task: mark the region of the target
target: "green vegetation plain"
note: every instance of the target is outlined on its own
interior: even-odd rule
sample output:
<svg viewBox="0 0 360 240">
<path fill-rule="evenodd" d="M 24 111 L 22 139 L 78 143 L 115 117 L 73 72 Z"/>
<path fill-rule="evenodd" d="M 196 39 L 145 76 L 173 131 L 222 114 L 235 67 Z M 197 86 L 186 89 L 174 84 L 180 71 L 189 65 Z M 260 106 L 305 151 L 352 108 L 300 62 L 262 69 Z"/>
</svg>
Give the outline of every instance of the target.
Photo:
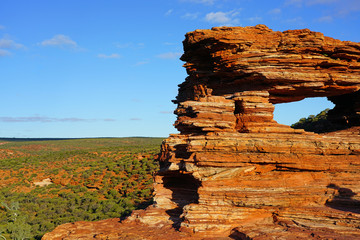
<svg viewBox="0 0 360 240">
<path fill-rule="evenodd" d="M 44 233 L 51 231 L 57 226 L 64 223 L 78 221 L 92 221 L 115 217 L 122 218 L 128 215 L 135 209 L 144 208 L 151 204 L 153 188 L 153 176 L 158 169 L 158 164 L 155 159 L 159 151 L 162 138 L 147 138 L 135 137 L 133 138 L 58 139 L 0 139 L 0 239 L 40 239 Z"/>
</svg>

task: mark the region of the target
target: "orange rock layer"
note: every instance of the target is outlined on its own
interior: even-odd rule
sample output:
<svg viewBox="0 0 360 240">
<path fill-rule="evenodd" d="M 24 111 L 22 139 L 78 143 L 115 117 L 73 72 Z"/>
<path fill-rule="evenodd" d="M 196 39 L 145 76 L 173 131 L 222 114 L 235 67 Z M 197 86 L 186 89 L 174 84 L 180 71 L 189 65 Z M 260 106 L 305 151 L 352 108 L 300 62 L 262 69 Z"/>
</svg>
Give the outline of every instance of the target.
<svg viewBox="0 0 360 240">
<path fill-rule="evenodd" d="M 181 133 L 172 135 L 163 142 L 160 157 L 161 170 L 156 177 L 154 205 L 146 210 L 136 212 L 122 224 L 138 222 L 152 227 L 171 225 L 183 235 L 172 238 L 216 239 L 360 239 L 360 121 L 360 43 L 338 41 L 307 29 L 275 32 L 262 25 L 252 27 L 226 27 L 195 31 L 187 34 L 183 44 L 185 52 L 181 59 L 185 61 L 185 67 L 189 76 L 179 87 L 179 93 L 175 101 L 178 106 L 175 112 L 178 116 L 175 126 Z M 290 128 L 273 120 L 274 104 L 296 101 L 309 97 L 325 97 L 337 105 L 329 113 L 331 120 L 346 127 L 345 130 L 320 135 Z"/>
<path fill-rule="evenodd" d="M 178 96 L 175 101 L 178 105 L 176 126 L 180 134 L 172 135 L 163 142 L 161 156 L 161 170 L 158 175 L 155 195 L 156 207 L 166 209 L 175 225 L 182 231 L 209 236 L 232 236 L 242 239 L 298 238 L 308 239 L 313 238 L 360 239 L 360 138 L 359 134 L 360 104 L 359 92 L 360 86 L 360 44 L 336 40 L 308 30 L 275 32 L 262 25 L 252 27 L 226 27 L 209 30 L 198 30 L 188 33 L 184 42 L 185 53 L 182 57 L 189 76 L 180 86 Z M 350 128 L 340 133 L 316 134 L 290 128 L 273 120 L 274 104 L 296 101 L 309 97 L 321 97 L 327 97 L 337 105 L 330 113 L 331 119 Z"/>
</svg>

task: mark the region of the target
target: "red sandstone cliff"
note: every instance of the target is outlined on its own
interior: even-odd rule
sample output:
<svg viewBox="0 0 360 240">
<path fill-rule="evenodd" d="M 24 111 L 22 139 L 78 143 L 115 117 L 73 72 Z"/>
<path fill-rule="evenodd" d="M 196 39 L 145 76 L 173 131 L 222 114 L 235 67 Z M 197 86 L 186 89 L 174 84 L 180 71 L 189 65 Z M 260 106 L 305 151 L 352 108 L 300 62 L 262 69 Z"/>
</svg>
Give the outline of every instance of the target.
<svg viewBox="0 0 360 240">
<path fill-rule="evenodd" d="M 185 61 L 188 77 L 179 87 L 179 93 L 175 101 L 178 106 L 175 112 L 178 117 L 175 125 L 180 133 L 171 136 L 163 142 L 161 153 L 161 171 L 156 175 L 155 196 L 155 205 L 144 211 L 137 211 L 114 231 L 122 231 L 133 224 L 151 229 L 168 228 L 158 235 L 154 232 L 148 239 L 164 239 L 164 235 L 171 239 L 196 239 L 222 237 L 221 239 L 360 239 L 360 127 L 360 44 L 336 40 L 306 29 L 281 32 L 275 32 L 262 25 L 252 27 L 226 27 L 209 30 L 198 30 L 188 33 L 184 42 L 184 54 L 181 59 Z M 274 104 L 295 101 L 308 97 L 326 97 L 336 105 L 330 113 L 331 120 L 347 126 L 347 130 L 320 135 L 290 128 L 273 120 Z M 81 228 L 81 224 L 77 227 L 73 224 L 67 228 L 62 225 L 43 239 L 76 239 L 76 229 Z M 169 230 L 171 225 L 180 231 Z M 137 239 L 147 239 L 139 234 Z M 121 239 L 121 236 L 108 239 Z"/>
</svg>

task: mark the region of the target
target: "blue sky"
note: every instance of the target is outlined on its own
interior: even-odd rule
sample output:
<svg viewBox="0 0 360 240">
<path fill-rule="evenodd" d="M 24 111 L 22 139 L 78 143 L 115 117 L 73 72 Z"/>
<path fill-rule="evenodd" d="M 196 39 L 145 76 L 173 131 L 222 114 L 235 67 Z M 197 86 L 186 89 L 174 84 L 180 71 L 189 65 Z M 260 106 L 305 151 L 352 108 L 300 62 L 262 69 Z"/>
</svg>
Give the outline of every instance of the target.
<svg viewBox="0 0 360 240">
<path fill-rule="evenodd" d="M 276 31 L 307 28 L 341 40 L 360 42 L 360 0 L 283 0 L 279 1 L 257 0 L 163 0 L 158 1 L 80 0 L 35 0 L 0 0 L 0 82 L 1 86 L 0 137 L 105 137 L 150 136 L 166 137 L 171 133 L 177 133 L 172 125 L 175 120 L 174 110 L 176 106 L 171 101 L 177 94 L 177 85 L 184 81 L 186 73 L 179 58 L 182 53 L 182 43 L 185 33 L 197 29 L 208 29 L 215 26 L 248 26 L 263 24 Z M 326 99 L 310 100 L 294 104 L 276 104 L 275 118 L 279 123 L 290 124 L 302 117 L 317 113 L 331 105 Z"/>
</svg>

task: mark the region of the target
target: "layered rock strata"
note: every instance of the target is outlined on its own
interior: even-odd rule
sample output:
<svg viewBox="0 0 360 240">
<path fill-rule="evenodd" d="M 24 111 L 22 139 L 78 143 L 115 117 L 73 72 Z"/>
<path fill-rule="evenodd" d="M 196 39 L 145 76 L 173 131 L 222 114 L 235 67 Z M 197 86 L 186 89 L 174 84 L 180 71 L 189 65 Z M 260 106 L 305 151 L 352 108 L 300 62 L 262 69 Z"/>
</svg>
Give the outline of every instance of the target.
<svg viewBox="0 0 360 240">
<path fill-rule="evenodd" d="M 306 29 L 281 32 L 275 32 L 262 25 L 252 27 L 225 27 L 208 30 L 197 30 L 186 35 L 182 60 L 189 76 L 179 87 L 179 93 L 175 101 L 178 106 L 175 112 L 178 116 L 175 126 L 181 132 L 171 136 L 163 142 L 161 154 L 161 169 L 156 178 L 155 209 L 164 209 L 175 226 L 182 231 L 211 236 L 233 236 L 240 239 L 268 239 L 274 237 L 289 239 L 293 236 L 306 239 L 313 238 L 360 239 L 360 137 L 358 133 L 360 114 L 360 44 L 336 40 Z M 340 133 L 318 134 L 292 129 L 273 120 L 274 104 L 297 101 L 309 97 L 326 97 L 336 105 L 330 113 L 331 118 L 349 128 Z"/>
<path fill-rule="evenodd" d="M 161 170 L 155 177 L 155 204 L 144 211 L 136 211 L 125 221 L 116 227 L 118 234 L 114 239 L 119 238 L 129 226 L 142 228 L 137 235 L 132 231 L 131 239 L 174 239 L 360 239 L 360 92 L 360 44 L 336 40 L 306 29 L 275 32 L 262 25 L 252 27 L 227 27 L 199 30 L 186 34 L 183 59 L 189 77 L 179 86 L 179 93 L 175 101 L 177 108 L 175 112 L 178 117 L 175 125 L 180 133 L 172 135 L 162 143 L 160 158 Z M 273 120 L 274 104 L 298 101 L 310 97 L 326 97 L 336 105 L 329 113 L 330 120 L 344 126 L 344 130 L 320 135 L 290 128 Z M 90 234 L 73 233 L 87 224 L 67 229 L 62 226 L 43 239 L 76 239 L 95 238 L 94 231 L 103 239 L 113 239 L 94 227 Z M 163 228 L 171 225 L 180 232 L 174 232 Z"/>
</svg>

